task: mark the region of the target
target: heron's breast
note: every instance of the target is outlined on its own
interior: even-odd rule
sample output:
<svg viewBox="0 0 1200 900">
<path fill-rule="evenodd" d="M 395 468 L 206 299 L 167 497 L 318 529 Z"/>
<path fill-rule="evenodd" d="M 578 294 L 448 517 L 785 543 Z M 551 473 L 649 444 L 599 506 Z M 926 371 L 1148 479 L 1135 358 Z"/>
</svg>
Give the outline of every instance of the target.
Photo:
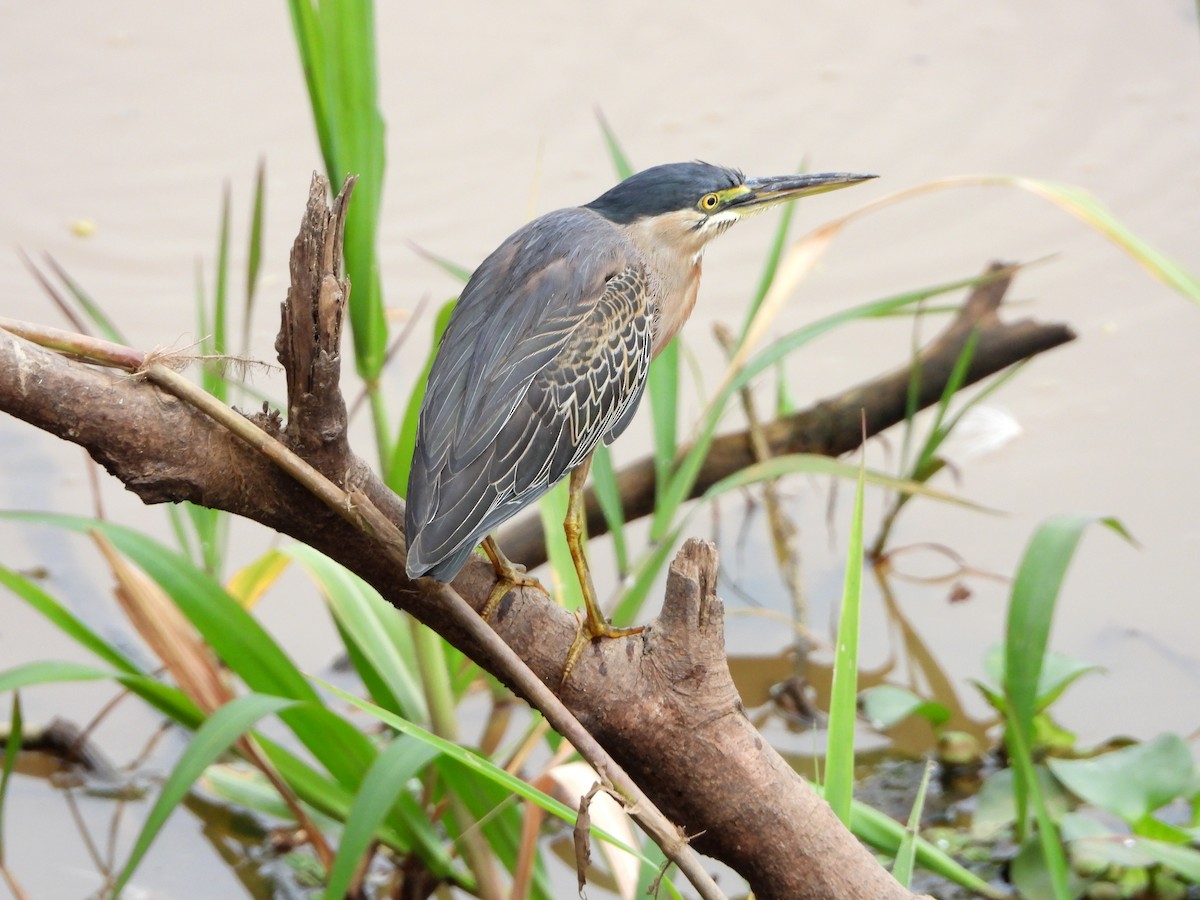
<svg viewBox="0 0 1200 900">
<path fill-rule="evenodd" d="M 653 345 L 655 357 L 662 351 L 681 329 L 692 313 L 697 298 L 701 271 L 701 263 L 698 259 L 694 264 L 689 264 L 683 272 L 675 279 L 669 279 L 667 284 L 662 285 L 660 294 L 657 300 L 657 315 Z"/>
</svg>

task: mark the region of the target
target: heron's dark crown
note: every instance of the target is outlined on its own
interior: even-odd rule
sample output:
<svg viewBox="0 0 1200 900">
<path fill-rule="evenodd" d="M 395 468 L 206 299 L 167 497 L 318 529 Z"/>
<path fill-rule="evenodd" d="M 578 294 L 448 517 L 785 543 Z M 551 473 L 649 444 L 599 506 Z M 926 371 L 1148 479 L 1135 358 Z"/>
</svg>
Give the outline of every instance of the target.
<svg viewBox="0 0 1200 900">
<path fill-rule="evenodd" d="M 740 171 L 699 161 L 654 166 L 631 176 L 585 206 L 618 224 L 629 224 L 639 219 L 691 208 L 706 194 L 738 186 L 744 183 L 744 177 Z"/>
</svg>

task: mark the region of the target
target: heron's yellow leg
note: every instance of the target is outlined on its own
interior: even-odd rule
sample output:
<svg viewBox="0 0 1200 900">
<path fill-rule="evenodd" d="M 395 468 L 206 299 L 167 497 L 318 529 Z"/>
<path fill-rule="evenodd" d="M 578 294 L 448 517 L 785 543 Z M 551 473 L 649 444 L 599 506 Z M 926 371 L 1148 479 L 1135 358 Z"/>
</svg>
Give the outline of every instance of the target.
<svg viewBox="0 0 1200 900">
<path fill-rule="evenodd" d="M 617 638 L 641 633 L 644 629 L 640 626 L 636 627 L 616 628 L 609 624 L 602 615 L 597 604 L 596 593 L 583 547 L 585 516 L 583 491 L 591 463 L 591 457 L 572 472 L 570 478 L 568 507 L 564 523 L 564 529 L 568 545 L 577 573 L 585 604 L 585 617 L 580 626 L 566 660 L 561 681 L 565 683 L 583 650 L 591 640 L 598 638 Z"/>
<path fill-rule="evenodd" d="M 492 563 L 497 580 L 490 592 L 486 603 L 481 613 L 483 620 L 488 620 L 505 596 L 512 590 L 518 587 L 536 587 L 544 590 L 538 580 L 526 574 L 523 569 L 508 560 L 492 537 L 488 536 L 481 543 L 481 547 Z"/>
</svg>

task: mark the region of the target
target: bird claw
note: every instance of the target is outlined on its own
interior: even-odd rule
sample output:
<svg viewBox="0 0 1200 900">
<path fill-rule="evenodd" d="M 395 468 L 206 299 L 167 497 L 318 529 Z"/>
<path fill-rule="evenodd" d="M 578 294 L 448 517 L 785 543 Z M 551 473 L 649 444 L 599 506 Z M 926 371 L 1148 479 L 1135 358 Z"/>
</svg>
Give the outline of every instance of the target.
<svg viewBox="0 0 1200 900">
<path fill-rule="evenodd" d="M 624 627 L 615 627 L 595 617 L 587 615 L 585 609 L 581 608 L 576 615 L 579 624 L 574 640 L 568 653 L 560 680 L 560 687 L 565 685 L 585 647 L 594 640 L 601 638 L 611 639 L 635 635 L 644 631 L 644 626 Z"/>
<path fill-rule="evenodd" d="M 537 579 L 526 575 L 523 566 L 518 572 L 515 567 L 509 572 L 497 575 L 497 579 L 490 592 L 487 600 L 481 612 L 481 617 L 487 622 L 506 595 L 516 588 L 531 587 L 546 591 Z"/>
</svg>

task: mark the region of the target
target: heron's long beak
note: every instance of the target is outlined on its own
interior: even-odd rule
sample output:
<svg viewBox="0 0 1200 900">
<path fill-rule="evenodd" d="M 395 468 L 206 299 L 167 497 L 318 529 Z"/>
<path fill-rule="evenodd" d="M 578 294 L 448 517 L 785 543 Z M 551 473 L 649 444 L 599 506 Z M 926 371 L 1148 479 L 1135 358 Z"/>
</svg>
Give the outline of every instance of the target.
<svg viewBox="0 0 1200 900">
<path fill-rule="evenodd" d="M 806 196 L 835 190 L 872 179 L 878 176 L 846 173 L 826 173 L 822 174 L 794 175 L 747 178 L 744 184 L 746 191 L 729 199 L 727 208 L 743 215 L 755 213 L 780 203 Z"/>
</svg>

